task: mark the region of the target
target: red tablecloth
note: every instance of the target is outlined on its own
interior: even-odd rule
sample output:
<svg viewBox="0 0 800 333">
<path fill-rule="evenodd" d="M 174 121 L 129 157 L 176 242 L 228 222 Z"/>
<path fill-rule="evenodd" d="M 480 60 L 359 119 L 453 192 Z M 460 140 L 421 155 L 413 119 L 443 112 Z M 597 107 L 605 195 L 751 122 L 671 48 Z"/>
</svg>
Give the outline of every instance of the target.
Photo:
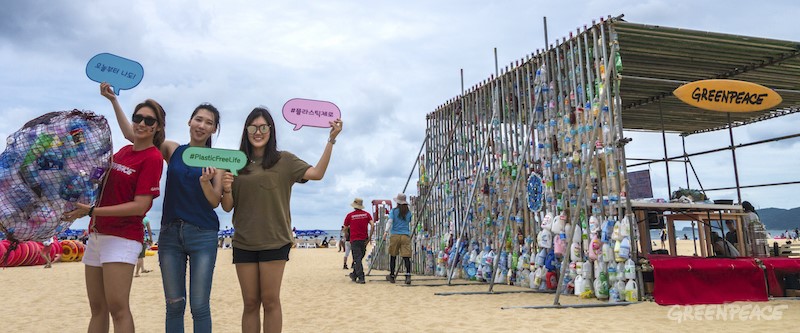
<svg viewBox="0 0 800 333">
<path fill-rule="evenodd" d="M 800 273 L 800 259 L 792 258 L 770 257 L 768 258 L 759 258 L 764 264 L 766 268 L 767 278 L 769 289 L 769 295 L 776 297 L 780 297 L 785 296 L 783 292 L 784 288 L 781 281 L 784 274 Z"/>
<path fill-rule="evenodd" d="M 752 258 L 716 258 L 678 257 L 658 255 L 650 255 L 648 258 L 654 269 L 654 297 L 657 304 L 668 305 L 718 304 L 737 301 L 768 301 L 767 288 L 763 272 L 756 264 Z"/>
</svg>

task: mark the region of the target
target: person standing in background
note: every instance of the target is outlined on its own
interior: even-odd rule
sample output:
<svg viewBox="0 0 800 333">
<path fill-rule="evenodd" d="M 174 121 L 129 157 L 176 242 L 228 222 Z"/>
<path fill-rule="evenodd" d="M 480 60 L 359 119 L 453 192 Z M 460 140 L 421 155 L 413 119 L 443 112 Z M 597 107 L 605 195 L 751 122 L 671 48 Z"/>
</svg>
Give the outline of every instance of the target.
<svg viewBox="0 0 800 333">
<path fill-rule="evenodd" d="M 344 226 L 349 230 L 351 243 L 353 254 L 353 262 L 352 266 L 353 270 L 349 275 L 352 281 L 361 284 L 365 284 L 365 279 L 363 267 L 363 259 L 366 253 L 367 242 L 372 239 L 374 228 L 374 222 L 370 213 L 363 210 L 363 199 L 359 198 L 355 198 L 351 205 L 355 209 L 344 218 Z"/>
<path fill-rule="evenodd" d="M 51 268 L 52 259 L 50 256 L 52 245 L 55 241 L 55 236 L 54 236 L 42 242 L 43 246 L 42 250 L 40 252 L 40 256 L 41 256 L 45 259 L 46 263 L 44 267 L 45 268 Z"/>
<path fill-rule="evenodd" d="M 350 239 L 350 231 L 348 227 L 342 226 L 343 230 L 344 237 L 343 239 L 344 247 L 343 268 L 343 269 L 347 270 L 348 268 L 347 264 L 348 256 L 349 258 L 351 252 L 352 246 Z M 352 267 L 352 263 L 351 261 L 351 265 Z"/>
<path fill-rule="evenodd" d="M 385 278 L 391 283 L 395 283 L 395 279 L 399 270 L 395 271 L 397 257 L 402 256 L 406 268 L 405 276 L 405 284 L 411 284 L 411 258 L 412 254 L 410 237 L 411 233 L 410 228 L 412 217 L 405 194 L 401 193 L 394 199 L 398 207 L 391 210 L 387 224 L 386 231 L 383 236 L 385 240 L 387 233 L 391 234 L 389 241 L 390 269 L 389 275 Z"/>
<path fill-rule="evenodd" d="M 142 244 L 142 249 L 140 253 L 138 258 L 136 267 L 134 277 L 139 277 L 140 273 L 148 273 L 152 271 L 144 268 L 144 260 L 147 250 L 152 243 L 152 231 L 149 218 L 145 216 L 142 221 L 145 228 L 145 234 L 144 241 Z"/>
<path fill-rule="evenodd" d="M 336 252 L 340 252 L 344 251 L 344 226 L 342 226 L 340 231 L 338 245 L 338 251 Z M 346 262 L 345 265 L 346 267 Z"/>
</svg>

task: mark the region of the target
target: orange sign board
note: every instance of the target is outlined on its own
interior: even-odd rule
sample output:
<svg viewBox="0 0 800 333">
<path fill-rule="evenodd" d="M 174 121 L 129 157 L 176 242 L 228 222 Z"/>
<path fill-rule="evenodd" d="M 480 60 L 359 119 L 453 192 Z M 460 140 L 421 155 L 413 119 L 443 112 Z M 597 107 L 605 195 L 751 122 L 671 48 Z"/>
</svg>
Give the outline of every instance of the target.
<svg viewBox="0 0 800 333">
<path fill-rule="evenodd" d="M 702 80 L 685 84 L 674 90 L 673 94 L 682 101 L 690 105 L 707 110 L 725 112 L 749 112 L 767 110 L 779 105 L 782 101 L 782 97 L 778 93 L 771 89 L 755 83 L 735 80 Z"/>
</svg>

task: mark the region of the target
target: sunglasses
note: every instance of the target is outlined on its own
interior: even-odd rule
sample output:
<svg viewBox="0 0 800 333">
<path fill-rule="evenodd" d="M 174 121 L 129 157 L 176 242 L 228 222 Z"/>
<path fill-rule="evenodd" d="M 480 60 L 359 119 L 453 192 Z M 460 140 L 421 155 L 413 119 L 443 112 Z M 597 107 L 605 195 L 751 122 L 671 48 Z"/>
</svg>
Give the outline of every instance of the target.
<svg viewBox="0 0 800 333">
<path fill-rule="evenodd" d="M 151 117 L 146 117 L 139 114 L 135 114 L 134 116 L 133 114 L 132 120 L 133 122 L 138 124 L 144 121 L 145 125 L 150 126 L 152 126 L 158 122 L 159 121 L 155 118 Z"/>
<path fill-rule="evenodd" d="M 250 134 L 255 134 L 257 130 L 258 131 L 264 134 L 267 133 L 270 127 L 269 125 L 263 124 L 265 125 L 260 125 L 258 126 L 254 125 L 250 125 L 246 127 L 247 132 Z"/>
</svg>

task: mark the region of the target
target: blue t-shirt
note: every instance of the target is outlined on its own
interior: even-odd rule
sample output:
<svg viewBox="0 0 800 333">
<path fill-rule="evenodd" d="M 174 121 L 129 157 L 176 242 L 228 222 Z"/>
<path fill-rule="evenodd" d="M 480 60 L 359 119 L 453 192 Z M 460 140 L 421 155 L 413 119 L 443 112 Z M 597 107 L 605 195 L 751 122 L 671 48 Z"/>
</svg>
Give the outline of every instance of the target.
<svg viewBox="0 0 800 333">
<path fill-rule="evenodd" d="M 182 145 L 176 148 L 168 164 L 165 191 L 165 196 L 163 205 L 162 226 L 179 219 L 205 230 L 219 230 L 219 219 L 214 209 L 208 202 L 201 187 L 199 178 L 202 174 L 202 168 L 187 166 L 183 161 L 182 154 L 189 145 Z"/>
<path fill-rule="evenodd" d="M 409 226 L 412 218 L 412 214 L 410 211 L 406 214 L 406 218 L 404 220 L 400 215 L 399 208 L 395 208 L 390 211 L 389 217 L 392 221 L 391 234 L 407 235 L 411 235 Z"/>
</svg>

